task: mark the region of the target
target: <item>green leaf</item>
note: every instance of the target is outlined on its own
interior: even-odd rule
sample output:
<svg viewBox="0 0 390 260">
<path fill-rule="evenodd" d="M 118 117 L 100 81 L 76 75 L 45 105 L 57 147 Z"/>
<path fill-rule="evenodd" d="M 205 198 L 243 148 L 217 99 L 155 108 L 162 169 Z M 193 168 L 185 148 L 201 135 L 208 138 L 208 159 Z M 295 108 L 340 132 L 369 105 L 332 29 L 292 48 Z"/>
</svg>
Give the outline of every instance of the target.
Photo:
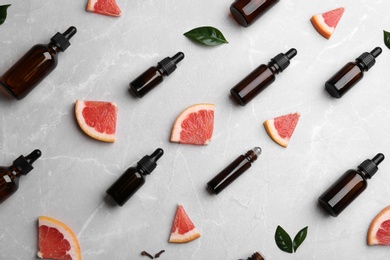
<svg viewBox="0 0 390 260">
<path fill-rule="evenodd" d="M 306 227 L 300 230 L 296 235 L 293 241 L 293 245 L 294 251 L 295 253 L 296 251 L 301 244 L 302 244 L 305 239 L 307 235 L 307 232 L 308 228 L 306 225 Z"/>
<path fill-rule="evenodd" d="M 9 3 L 8 5 L 4 5 L 0 6 L 0 25 L 3 24 L 7 16 L 7 9 L 10 5 Z"/>
<path fill-rule="evenodd" d="M 289 235 L 282 227 L 278 226 L 275 233 L 275 241 L 278 247 L 283 251 L 289 253 L 293 253 L 293 249 L 291 237 Z"/>
<path fill-rule="evenodd" d="M 210 46 L 214 46 L 226 43 L 228 43 L 223 34 L 217 29 L 213 27 L 207 26 L 203 27 L 201 27 L 195 28 L 183 34 L 185 35 L 185 36 L 194 41 L 204 45 Z"/>
<path fill-rule="evenodd" d="M 390 49 L 390 32 L 388 32 L 384 30 L 384 42 L 386 46 Z"/>
</svg>

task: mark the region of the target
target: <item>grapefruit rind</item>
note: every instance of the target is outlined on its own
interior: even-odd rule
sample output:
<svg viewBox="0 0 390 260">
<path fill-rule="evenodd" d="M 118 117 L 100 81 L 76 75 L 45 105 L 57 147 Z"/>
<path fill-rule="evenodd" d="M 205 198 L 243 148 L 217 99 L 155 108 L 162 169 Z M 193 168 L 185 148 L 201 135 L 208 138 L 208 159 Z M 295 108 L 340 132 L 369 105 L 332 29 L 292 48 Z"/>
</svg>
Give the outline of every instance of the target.
<svg viewBox="0 0 390 260">
<path fill-rule="evenodd" d="M 200 237 L 201 236 L 199 232 L 195 227 L 194 229 L 181 235 L 181 234 L 178 233 L 178 230 L 177 230 L 173 233 L 171 233 L 169 240 L 170 243 L 187 243 L 192 241 Z"/>
<path fill-rule="evenodd" d="M 81 252 L 79 243 L 77 238 L 73 231 L 65 224 L 62 222 L 50 217 L 44 216 L 40 216 L 38 219 L 38 223 L 39 227 L 42 226 L 46 226 L 50 228 L 54 228 L 58 230 L 70 244 L 71 246 L 72 251 L 68 251 L 67 253 L 72 257 L 72 260 L 81 260 Z M 37 252 L 38 257 L 42 258 L 44 257 L 40 251 Z"/>
<path fill-rule="evenodd" d="M 367 239 L 367 244 L 370 245 L 387 245 L 389 244 L 384 244 L 379 241 L 377 237 L 377 233 L 381 227 L 382 223 L 386 221 L 390 220 L 390 206 L 388 206 L 378 213 L 371 223 L 368 230 Z"/>
<path fill-rule="evenodd" d="M 109 1 L 113 10 L 115 10 L 114 12 L 106 10 L 96 10 L 95 7 L 96 3 L 100 1 L 107 2 L 108 0 L 88 0 L 88 3 L 86 9 L 87 11 L 95 13 L 104 15 L 117 17 L 121 16 L 122 13 L 118 5 L 117 5 L 115 0 L 109 0 Z"/>
<path fill-rule="evenodd" d="M 102 133 L 97 131 L 93 128 L 87 125 L 87 124 L 82 113 L 84 108 L 86 107 L 84 101 L 76 100 L 75 109 L 75 113 L 77 121 L 80 127 L 83 131 L 83 132 L 94 139 L 105 142 L 109 142 L 111 143 L 115 142 L 115 137 L 116 137 L 115 133 L 113 134 Z M 108 103 L 112 104 L 116 109 L 117 111 L 117 107 L 115 103 L 107 102 Z M 87 101 L 90 102 L 96 102 L 94 101 Z M 100 101 L 95 101 L 98 102 Z"/>
<path fill-rule="evenodd" d="M 335 30 L 335 29 L 343 14 L 345 9 L 341 7 L 321 14 L 313 15 L 310 20 L 313 26 L 320 35 L 327 39 L 331 39 L 330 38 Z M 326 18 L 327 20 L 324 19 Z"/>
<path fill-rule="evenodd" d="M 281 146 L 285 148 L 287 148 L 292 135 L 295 130 L 297 124 L 299 119 L 300 115 L 299 113 L 296 113 L 292 114 L 288 114 L 264 121 L 264 123 L 263 124 L 267 133 L 272 140 Z M 282 118 L 282 117 L 286 117 L 289 116 L 293 116 L 297 117 L 297 120 L 295 125 L 290 126 L 290 128 L 293 128 L 291 133 L 290 136 L 287 136 L 284 138 L 279 135 L 278 131 L 275 126 L 275 119 Z"/>
<path fill-rule="evenodd" d="M 200 237 L 201 235 L 194 225 L 193 223 L 184 209 L 183 205 L 179 204 L 177 208 L 172 226 L 170 235 L 169 240 L 170 243 L 187 243 L 192 241 Z M 184 225 L 184 228 L 188 230 L 185 233 L 181 234 L 180 232 L 180 228 L 183 228 L 181 225 Z"/>
<path fill-rule="evenodd" d="M 264 122 L 264 126 L 268 135 L 270 136 L 272 140 L 283 147 L 287 148 L 290 138 L 281 138 L 278 134 L 278 132 L 274 125 L 274 119 L 270 119 Z"/>
<path fill-rule="evenodd" d="M 322 14 L 320 14 L 312 16 L 310 20 L 312 24 L 318 33 L 327 39 L 331 39 L 330 38 L 335 29 L 335 27 L 330 27 L 326 24 Z"/>
<path fill-rule="evenodd" d="M 181 141 L 181 136 L 180 136 L 183 129 L 182 128 L 182 122 L 187 118 L 189 114 L 193 113 L 197 113 L 202 110 L 211 111 L 214 113 L 214 104 L 204 103 L 200 104 L 196 104 L 189 107 L 184 110 L 177 118 L 174 123 L 171 134 L 170 139 L 171 142 L 183 143 L 185 143 Z M 213 129 L 212 129 L 210 137 L 203 143 L 186 143 L 184 144 L 189 144 L 206 145 L 210 143 L 213 133 Z M 212 124 L 214 125 L 214 121 Z"/>
</svg>

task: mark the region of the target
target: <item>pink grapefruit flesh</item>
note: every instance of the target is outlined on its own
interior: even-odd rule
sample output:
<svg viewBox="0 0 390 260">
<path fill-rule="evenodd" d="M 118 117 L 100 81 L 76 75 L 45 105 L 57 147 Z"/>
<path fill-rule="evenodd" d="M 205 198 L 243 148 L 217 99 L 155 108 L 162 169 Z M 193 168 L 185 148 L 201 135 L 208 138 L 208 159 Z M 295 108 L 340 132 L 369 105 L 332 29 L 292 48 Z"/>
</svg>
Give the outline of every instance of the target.
<svg viewBox="0 0 390 260">
<path fill-rule="evenodd" d="M 368 245 L 390 245 L 390 206 L 388 206 L 379 213 L 373 220 L 370 225 L 368 230 L 367 241 Z"/>
<path fill-rule="evenodd" d="M 170 243 L 186 243 L 194 240 L 200 237 L 200 233 L 199 233 L 185 211 L 182 205 L 178 205 L 175 216 L 173 224 L 171 230 L 171 234 L 169 240 Z"/>
<path fill-rule="evenodd" d="M 211 140 L 213 132 L 214 126 L 214 104 L 197 104 L 187 108 L 180 114 L 176 120 L 172 129 L 170 140 L 172 142 L 176 142 L 186 144 L 204 145 L 208 144 Z"/>
<path fill-rule="evenodd" d="M 295 113 L 293 114 L 289 114 L 281 116 L 271 119 L 267 120 L 264 122 L 264 126 L 270 138 L 278 144 L 286 148 L 288 146 L 289 142 L 298 122 L 300 115 L 299 113 Z"/>
<path fill-rule="evenodd" d="M 319 34 L 320 34 L 327 39 L 329 39 L 333 33 L 344 12 L 345 9 L 342 7 L 335 9 L 321 14 L 313 15 L 310 20 L 312 24 Z"/>
<path fill-rule="evenodd" d="M 48 217 L 44 216 L 40 216 L 38 222 L 38 242 L 39 248 L 38 257 L 46 259 L 69 260 L 81 260 L 81 253 L 79 244 L 77 239 L 74 233 L 68 226 L 61 222 L 55 219 Z"/>
<path fill-rule="evenodd" d="M 80 127 L 86 134 L 95 139 L 106 142 L 115 142 L 116 127 L 117 115 L 117 108 L 116 104 L 111 102 L 97 101 L 84 101 L 76 100 L 75 111 L 77 121 Z"/>
<path fill-rule="evenodd" d="M 117 4 L 115 0 L 88 0 L 88 2 L 86 10 L 92 12 L 104 15 L 111 16 L 119 16 L 121 15 L 121 11 Z"/>
</svg>

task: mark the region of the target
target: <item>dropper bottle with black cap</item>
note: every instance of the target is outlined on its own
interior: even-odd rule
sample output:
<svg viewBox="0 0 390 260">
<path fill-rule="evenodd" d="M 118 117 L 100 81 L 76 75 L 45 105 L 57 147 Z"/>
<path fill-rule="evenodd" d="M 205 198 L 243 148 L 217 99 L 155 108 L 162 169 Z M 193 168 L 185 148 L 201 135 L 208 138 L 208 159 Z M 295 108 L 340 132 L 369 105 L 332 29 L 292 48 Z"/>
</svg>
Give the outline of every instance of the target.
<svg viewBox="0 0 390 260">
<path fill-rule="evenodd" d="M 143 73 L 130 83 L 130 87 L 137 96 L 137 97 L 141 98 L 163 81 L 163 76 L 168 76 L 176 70 L 177 66 L 176 66 L 180 61 L 184 59 L 184 53 L 179 52 L 172 57 L 167 57 L 160 61 L 156 67 L 154 66 L 151 67 Z"/>
<path fill-rule="evenodd" d="M 367 180 L 371 178 L 378 170 L 378 165 L 383 161 L 385 157 L 382 153 L 378 153 L 372 160 L 368 159 L 361 163 L 357 168 L 357 170 L 349 170 L 344 173 L 337 181 L 320 196 L 318 200 L 323 209 L 331 215 L 335 217 L 337 216 L 354 200 L 366 189 L 367 185 Z"/>
<path fill-rule="evenodd" d="M 162 148 L 158 148 L 149 156 L 147 155 L 142 158 L 135 167 L 130 167 L 107 189 L 106 193 L 113 198 L 116 203 L 120 206 L 122 206 L 144 185 L 145 181 L 145 176 L 148 175 L 156 168 L 158 159 L 165 153 Z"/>
<path fill-rule="evenodd" d="M 0 167 L 0 203 L 4 202 L 8 198 L 19 189 L 19 177 L 22 175 L 27 175 L 33 168 L 32 164 L 41 156 L 41 151 L 37 149 L 26 156 L 21 155 L 17 158 L 10 167 Z"/>
<path fill-rule="evenodd" d="M 267 65 L 263 64 L 258 67 L 236 85 L 229 91 L 236 102 L 242 106 L 244 106 L 266 88 L 275 81 L 275 76 L 286 69 L 289 65 L 292 58 L 296 56 L 297 50 L 293 48 L 288 51 L 289 52 L 279 54 L 272 59 Z"/>
<path fill-rule="evenodd" d="M 379 47 L 377 47 L 370 52 L 371 53 L 366 52 L 361 55 L 353 62 L 348 63 L 332 77 L 325 83 L 325 87 L 328 92 L 331 96 L 336 98 L 340 98 L 362 79 L 365 71 L 367 71 L 374 66 L 377 57 L 382 53 L 382 49 Z"/>
<path fill-rule="evenodd" d="M 77 32 L 76 28 L 72 26 L 67 29 L 63 34 L 59 33 L 59 32 L 52 37 L 49 44 L 38 44 L 34 46 L 5 73 L 0 78 L 0 84 L 7 93 L 19 100 L 23 98 L 48 75 L 56 68 L 58 61 L 57 54 L 60 52 L 64 52 L 70 45 L 69 41 Z"/>
</svg>

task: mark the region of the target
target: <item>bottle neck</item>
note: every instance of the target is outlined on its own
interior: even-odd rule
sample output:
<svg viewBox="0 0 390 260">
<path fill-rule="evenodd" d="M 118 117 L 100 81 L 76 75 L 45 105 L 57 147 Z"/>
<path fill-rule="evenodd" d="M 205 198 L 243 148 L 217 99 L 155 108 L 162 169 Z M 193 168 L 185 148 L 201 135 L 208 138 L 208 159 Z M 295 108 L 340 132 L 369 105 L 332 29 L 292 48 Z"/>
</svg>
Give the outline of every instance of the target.
<svg viewBox="0 0 390 260">
<path fill-rule="evenodd" d="M 371 179 L 371 176 L 361 169 L 359 167 L 356 171 L 362 178 L 366 180 Z"/>
<path fill-rule="evenodd" d="M 49 52 L 54 55 L 59 54 L 57 53 L 61 52 L 61 49 L 56 46 L 53 42 L 50 42 L 48 45 Z"/>
<path fill-rule="evenodd" d="M 359 68 L 362 72 L 367 71 L 368 71 L 368 69 L 366 65 L 362 62 L 360 60 L 356 60 L 355 63 L 358 68 L 359 66 Z"/>
<path fill-rule="evenodd" d="M 13 165 L 9 167 L 0 167 L 0 176 L 1 176 L 7 180 L 8 178 L 8 181 L 14 181 L 15 178 L 19 178 L 22 175 L 20 171 L 17 166 Z"/>
<path fill-rule="evenodd" d="M 244 155 L 247 160 L 252 163 L 253 162 L 257 160 L 258 156 L 251 150 L 250 150 Z"/>
<path fill-rule="evenodd" d="M 280 67 L 275 61 L 271 60 L 268 64 L 267 66 L 271 71 L 272 73 L 277 75 L 277 73 L 278 75 L 280 71 Z"/>
<path fill-rule="evenodd" d="M 137 164 L 137 171 L 143 176 L 149 175 L 149 173 L 139 164 Z"/>
<path fill-rule="evenodd" d="M 156 67 L 158 72 L 162 75 L 165 75 L 166 77 L 167 74 L 163 69 L 161 65 L 159 63 Z"/>
</svg>

